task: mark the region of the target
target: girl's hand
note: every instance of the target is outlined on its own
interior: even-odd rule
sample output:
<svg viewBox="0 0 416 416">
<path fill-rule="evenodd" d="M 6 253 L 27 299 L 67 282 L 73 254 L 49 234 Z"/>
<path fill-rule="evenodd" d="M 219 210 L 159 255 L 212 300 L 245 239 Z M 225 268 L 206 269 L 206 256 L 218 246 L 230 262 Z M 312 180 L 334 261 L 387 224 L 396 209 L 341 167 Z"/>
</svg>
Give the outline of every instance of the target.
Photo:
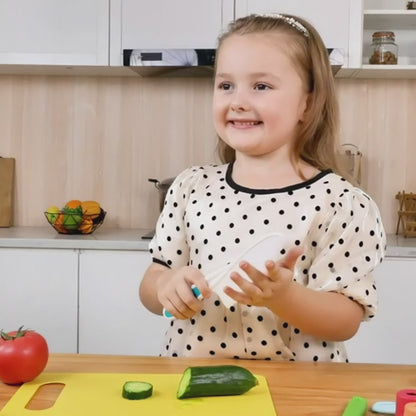
<svg viewBox="0 0 416 416">
<path fill-rule="evenodd" d="M 287 256 L 282 260 L 278 262 L 267 260 L 266 265 L 267 274 L 262 273 L 247 262 L 243 261 L 239 264 L 240 268 L 248 275 L 251 281 L 249 281 L 236 272 L 232 273 L 230 277 L 238 286 L 242 290 L 239 292 L 227 286 L 224 290 L 225 293 L 239 303 L 247 305 L 268 307 L 270 310 L 283 297 L 290 288 L 293 283 L 293 274 L 294 266 L 298 257 L 302 254 L 301 248 L 294 248 L 288 252 Z"/>
<path fill-rule="evenodd" d="M 197 299 L 191 289 L 192 284 L 195 284 L 204 298 L 208 298 L 211 292 L 207 283 L 202 273 L 197 268 L 187 266 L 176 270 L 166 270 L 159 278 L 157 284 L 157 296 L 159 301 L 165 309 L 178 319 L 189 319 L 202 309 L 202 301 Z"/>
</svg>

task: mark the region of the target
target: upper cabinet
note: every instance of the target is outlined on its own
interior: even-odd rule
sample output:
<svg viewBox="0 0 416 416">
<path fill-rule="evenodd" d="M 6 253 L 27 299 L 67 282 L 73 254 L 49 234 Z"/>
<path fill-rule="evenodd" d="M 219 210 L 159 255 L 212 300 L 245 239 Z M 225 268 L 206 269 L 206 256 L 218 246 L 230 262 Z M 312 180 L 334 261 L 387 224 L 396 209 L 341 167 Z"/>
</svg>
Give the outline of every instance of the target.
<svg viewBox="0 0 416 416">
<path fill-rule="evenodd" d="M 391 76 L 405 76 L 416 77 L 416 10 L 407 10 L 406 5 L 408 1 L 402 0 L 363 0 L 363 9 L 361 49 L 361 66 L 363 70 L 358 76 L 378 77 Z M 392 31 L 395 35 L 395 42 L 398 47 L 397 60 L 397 64 L 393 65 L 370 65 L 369 60 L 372 53 L 371 42 L 372 44 L 372 34 L 378 31 Z"/>
<path fill-rule="evenodd" d="M 344 65 L 336 77 L 381 78 L 416 78 L 416 10 L 406 10 L 407 0 L 346 0 L 341 2 L 330 0 L 316 0 L 312 1 L 300 0 L 236 0 L 236 18 L 252 13 L 268 13 L 277 12 L 293 14 L 307 19 L 316 27 L 328 48 L 344 48 Z M 369 60 L 371 53 L 372 34 L 377 31 L 394 31 L 397 45 L 398 45 L 398 65 L 370 65 Z"/>
<path fill-rule="evenodd" d="M 304 18 L 313 24 L 320 34 L 327 48 L 339 48 L 344 50 L 344 66 L 349 67 L 349 61 L 350 49 L 349 42 L 350 20 L 350 1 L 346 0 L 341 2 L 330 0 L 316 0 L 312 1 L 298 0 L 286 1 L 288 0 L 236 0 L 236 18 L 254 13 L 262 14 L 273 13 L 282 13 L 295 15 Z"/>
<path fill-rule="evenodd" d="M 85 65 L 90 66 L 109 65 L 109 0 L 36 0 L 0 0 L 0 64 L 19 65 Z"/>
<path fill-rule="evenodd" d="M 346 0 L 342 1 L 324 0 L 211 0 L 207 1 L 183 0 L 170 1 L 160 0 L 73 0 L 0 0 L 0 73 L 66 73 L 114 75 L 134 75 L 132 71 L 122 67 L 132 49 L 215 49 L 219 35 L 233 19 L 253 13 L 286 13 L 304 17 L 316 27 L 328 48 L 343 49 L 344 63 L 337 77 L 397 77 L 416 78 L 416 10 L 406 10 L 406 0 Z M 394 31 L 398 47 L 398 65 L 370 65 L 372 34 L 377 31 Z"/>
<path fill-rule="evenodd" d="M 233 18 L 234 12 L 234 0 L 214 0 L 206 1 L 184 0 L 177 0 L 173 2 L 167 2 L 163 0 L 116 0 L 111 2 L 111 35 L 110 39 L 111 49 L 111 65 L 122 65 L 122 56 L 123 50 L 140 49 L 215 49 L 218 36 L 222 30 Z"/>
</svg>

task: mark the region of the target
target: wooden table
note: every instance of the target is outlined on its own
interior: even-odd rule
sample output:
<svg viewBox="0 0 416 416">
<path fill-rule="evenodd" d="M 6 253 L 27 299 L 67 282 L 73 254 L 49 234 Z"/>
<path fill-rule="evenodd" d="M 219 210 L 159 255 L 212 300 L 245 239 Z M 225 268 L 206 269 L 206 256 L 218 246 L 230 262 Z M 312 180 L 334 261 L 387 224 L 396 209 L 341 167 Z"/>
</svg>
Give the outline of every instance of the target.
<svg viewBox="0 0 416 416">
<path fill-rule="evenodd" d="M 45 372 L 97 372 L 150 373 L 182 373 L 187 366 L 195 365 L 238 364 L 267 379 L 278 416 L 332 416 L 341 415 L 349 400 L 357 395 L 367 398 L 369 407 L 376 401 L 394 401 L 397 390 L 405 388 L 416 388 L 416 366 L 364 364 L 285 362 L 278 362 L 247 360 L 194 359 L 124 356 L 92 355 L 62 354 L 51 354 Z M 19 387 L 6 385 L 0 382 L 0 410 Z M 48 390 L 43 396 L 32 402 L 31 408 L 45 408 L 47 404 L 52 404 L 56 396 Z M 366 415 L 374 415 L 369 409 Z"/>
</svg>

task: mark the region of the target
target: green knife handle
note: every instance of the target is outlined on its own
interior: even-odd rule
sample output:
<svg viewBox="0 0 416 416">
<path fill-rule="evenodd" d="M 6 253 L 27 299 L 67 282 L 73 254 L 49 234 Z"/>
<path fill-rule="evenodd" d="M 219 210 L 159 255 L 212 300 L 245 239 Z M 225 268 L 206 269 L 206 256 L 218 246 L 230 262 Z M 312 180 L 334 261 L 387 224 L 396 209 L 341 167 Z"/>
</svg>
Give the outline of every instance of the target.
<svg viewBox="0 0 416 416">
<path fill-rule="evenodd" d="M 367 406 L 367 401 L 365 398 L 358 396 L 354 396 L 349 402 L 344 411 L 342 415 L 343 416 L 363 416 L 366 414 Z"/>
</svg>

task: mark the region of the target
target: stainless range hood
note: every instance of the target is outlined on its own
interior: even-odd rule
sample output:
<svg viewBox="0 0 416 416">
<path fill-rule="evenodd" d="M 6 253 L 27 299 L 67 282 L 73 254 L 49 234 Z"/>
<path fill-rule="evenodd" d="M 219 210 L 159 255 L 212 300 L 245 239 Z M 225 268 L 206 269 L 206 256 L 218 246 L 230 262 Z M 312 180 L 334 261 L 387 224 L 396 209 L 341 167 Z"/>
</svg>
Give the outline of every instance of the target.
<svg viewBox="0 0 416 416">
<path fill-rule="evenodd" d="M 148 49 L 144 50 L 138 49 L 123 50 L 123 65 L 130 68 L 133 71 L 143 77 L 212 77 L 214 73 L 215 49 Z M 344 63 L 344 53 L 343 49 L 327 49 L 329 55 L 332 71 L 334 75 L 338 72 Z"/>
</svg>

